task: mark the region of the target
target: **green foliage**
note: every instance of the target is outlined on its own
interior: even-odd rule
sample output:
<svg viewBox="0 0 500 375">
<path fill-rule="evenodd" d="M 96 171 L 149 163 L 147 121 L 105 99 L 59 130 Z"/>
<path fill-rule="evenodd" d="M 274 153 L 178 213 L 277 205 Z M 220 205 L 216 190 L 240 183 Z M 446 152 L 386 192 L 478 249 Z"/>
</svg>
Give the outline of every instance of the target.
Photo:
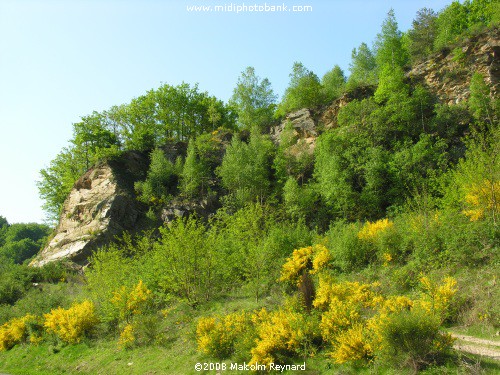
<svg viewBox="0 0 500 375">
<path fill-rule="evenodd" d="M 32 223 L 28 224 L 14 224 L 10 225 L 5 221 L 4 225 L 0 230 L 0 260 L 20 264 L 34 256 L 39 251 L 50 231 L 49 227 L 39 224 Z"/>
<path fill-rule="evenodd" d="M 333 69 L 327 72 L 322 78 L 321 82 L 323 90 L 323 95 L 326 102 L 330 102 L 340 97 L 343 93 L 345 89 L 346 82 L 346 78 L 342 69 L 336 64 Z"/>
<path fill-rule="evenodd" d="M 271 84 L 267 78 L 261 80 L 255 73 L 254 67 L 248 67 L 243 71 L 238 79 L 237 85 L 234 90 L 229 104 L 235 108 L 238 114 L 238 121 L 241 128 L 249 130 L 255 126 L 258 129 L 263 129 L 271 123 L 273 119 L 273 115 L 275 108 L 275 102 L 277 98 L 272 89 Z"/>
<path fill-rule="evenodd" d="M 384 324 L 381 332 L 383 352 L 381 356 L 387 362 L 394 367 L 408 367 L 416 373 L 421 369 L 439 361 L 451 348 L 452 341 L 448 335 L 439 333 L 440 323 L 439 318 L 422 310 L 413 308 L 411 311 L 403 311 L 395 314 Z"/>
<path fill-rule="evenodd" d="M 471 77 L 470 90 L 470 97 L 468 102 L 469 108 L 473 116 L 478 122 L 483 123 L 487 122 L 490 126 L 498 123 L 495 106 L 499 104 L 490 98 L 490 89 L 484 80 L 484 78 L 480 73 L 476 73 Z"/>
<path fill-rule="evenodd" d="M 74 138 L 72 142 L 75 146 L 75 150 L 82 154 L 85 164 L 85 169 L 87 169 L 96 162 L 98 158 L 103 156 L 101 150 L 110 149 L 114 146 L 118 146 L 118 135 L 107 129 L 104 125 L 103 116 L 97 112 L 93 112 L 92 115 L 83 117 L 81 122 L 73 124 L 73 130 Z"/>
<path fill-rule="evenodd" d="M 437 34 L 437 14 L 431 9 L 427 8 L 423 8 L 418 11 L 415 19 L 413 20 L 412 27 L 408 32 L 409 43 L 408 47 L 409 53 L 413 62 L 427 58 L 433 51 L 433 44 Z"/>
<path fill-rule="evenodd" d="M 498 2 L 494 0 L 467 0 L 462 3 L 455 1 L 440 12 L 437 19 L 437 34 L 434 43 L 434 48 L 437 50 L 447 46 L 455 42 L 464 34 L 476 31 L 487 26 L 497 24 L 500 19 L 500 8 Z"/>
<path fill-rule="evenodd" d="M 168 293 L 172 293 L 194 304 L 207 301 L 215 295 L 224 287 L 224 283 L 220 278 L 220 259 L 213 245 L 213 240 L 202 223 L 190 217 L 187 221 L 178 220 L 168 228 L 160 228 L 161 240 L 156 244 L 150 260 L 152 269 L 161 274 L 158 281 L 158 287 Z"/>
<path fill-rule="evenodd" d="M 217 174 L 221 177 L 223 186 L 229 191 L 236 206 L 241 207 L 245 204 L 252 201 L 265 199 L 269 195 L 271 184 L 270 178 L 271 174 L 270 166 L 273 149 L 272 143 L 267 136 L 262 135 L 252 132 L 248 145 L 235 136 L 227 149 L 221 165 L 217 170 Z"/>
<path fill-rule="evenodd" d="M 463 210 L 464 214 L 468 216 L 471 221 L 477 221 L 484 218 L 492 220 L 497 224 L 500 207 L 498 203 L 500 198 L 500 164 L 499 160 L 500 154 L 500 129 L 496 126 L 483 133 L 475 133 L 474 136 L 467 141 L 467 150 L 464 159 L 460 160 L 455 171 L 452 174 L 451 182 L 446 190 L 445 202 L 452 206 Z"/>
<path fill-rule="evenodd" d="M 366 43 L 362 43 L 358 48 L 353 49 L 351 57 L 351 62 L 349 66 L 350 73 L 351 73 L 347 81 L 347 88 L 350 90 L 360 86 L 364 86 L 375 85 L 377 82 L 377 76 L 375 56 Z"/>
<path fill-rule="evenodd" d="M 335 132 L 325 133 L 319 137 L 315 152 L 315 177 L 318 183 L 319 193 L 328 207 L 333 211 L 334 215 L 344 217 L 352 218 L 353 209 L 356 199 L 359 194 L 353 187 L 352 183 L 356 181 L 356 175 L 353 169 L 354 164 L 358 156 L 360 149 L 355 143 L 357 139 L 348 137 L 342 134 Z M 350 158 L 354 163 L 350 163 Z"/>
<path fill-rule="evenodd" d="M 42 207 L 46 213 L 46 221 L 52 224 L 57 223 L 64 202 L 75 182 L 85 171 L 85 161 L 80 158 L 80 156 L 75 153 L 73 148 L 64 148 L 56 157 L 55 159 L 50 162 L 50 166 L 40 171 L 41 178 L 37 183 L 40 197 L 44 202 Z"/>
<path fill-rule="evenodd" d="M 156 149 L 151 152 L 150 158 L 151 160 L 146 180 L 135 183 L 135 190 L 137 191 L 139 200 L 145 203 L 156 204 L 161 204 L 170 201 L 177 188 L 177 183 L 180 172 L 176 166 L 169 160 L 167 158 L 161 149 Z"/>
<path fill-rule="evenodd" d="M 313 108 L 323 104 L 325 99 L 320 81 L 317 75 L 310 71 L 300 62 L 295 62 L 292 68 L 292 72 L 290 75 L 290 82 L 288 87 L 286 90 L 281 102 L 278 106 L 276 112 L 276 116 L 281 117 L 295 110 L 303 108 Z"/>
<path fill-rule="evenodd" d="M 317 193 L 313 187 L 306 185 L 300 186 L 296 179 L 293 177 L 289 177 L 286 182 L 283 188 L 283 198 L 286 210 L 290 217 L 296 220 L 304 219 L 308 222 L 312 222 L 315 213 L 316 203 L 318 199 Z"/>
<path fill-rule="evenodd" d="M 209 175 L 208 177 L 209 170 L 199 157 L 197 151 L 195 142 L 191 139 L 188 144 L 187 155 L 182 169 L 180 191 L 188 197 L 196 197 L 204 194 L 207 189 L 208 181 Z"/>
<path fill-rule="evenodd" d="M 381 33 L 377 35 L 377 39 L 375 44 L 376 48 L 376 61 L 379 69 L 383 69 L 387 66 L 393 69 L 400 67 L 404 67 L 408 61 L 408 55 L 402 43 L 402 34 L 398 27 L 393 9 L 391 9 L 383 23 Z"/>
<path fill-rule="evenodd" d="M 370 244 L 363 241 L 358 238 L 358 233 L 360 229 L 360 226 L 356 224 L 347 224 L 342 221 L 333 222 L 327 234 L 328 242 L 328 247 L 334 255 L 334 266 L 344 272 L 350 272 L 367 266 L 370 262 L 375 260 L 376 256 L 376 251 Z"/>
</svg>

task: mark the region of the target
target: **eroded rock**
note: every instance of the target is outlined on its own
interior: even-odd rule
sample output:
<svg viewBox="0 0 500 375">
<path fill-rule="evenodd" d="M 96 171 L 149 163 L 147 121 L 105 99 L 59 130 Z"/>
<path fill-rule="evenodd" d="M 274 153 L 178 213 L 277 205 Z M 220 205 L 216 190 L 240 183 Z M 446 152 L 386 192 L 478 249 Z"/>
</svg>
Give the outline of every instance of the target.
<svg viewBox="0 0 500 375">
<path fill-rule="evenodd" d="M 134 230 L 144 215 L 144 207 L 135 199 L 133 191 L 133 183 L 140 178 L 147 170 L 147 156 L 137 152 L 128 152 L 117 162 L 106 162 L 93 167 L 82 176 L 74 185 L 73 189 L 63 205 L 60 221 L 51 240 L 32 262 L 31 266 L 42 266 L 50 262 L 66 259 L 82 265 L 86 263 L 93 250 L 109 241 L 126 230 Z"/>
</svg>

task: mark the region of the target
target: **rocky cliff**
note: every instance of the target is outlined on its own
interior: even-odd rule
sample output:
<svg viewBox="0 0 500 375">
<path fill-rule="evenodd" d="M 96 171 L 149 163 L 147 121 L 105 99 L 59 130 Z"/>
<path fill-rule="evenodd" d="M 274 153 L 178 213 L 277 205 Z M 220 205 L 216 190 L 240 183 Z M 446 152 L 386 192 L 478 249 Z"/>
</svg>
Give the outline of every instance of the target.
<svg viewBox="0 0 500 375">
<path fill-rule="evenodd" d="M 63 259 L 70 260 L 78 264 L 84 265 L 91 254 L 92 250 L 101 245 L 106 243 L 125 230 L 133 230 L 139 227 L 144 215 L 144 207 L 137 202 L 133 190 L 134 181 L 144 178 L 148 165 L 147 155 L 137 152 L 128 152 L 121 156 L 119 160 L 103 162 L 93 167 L 84 174 L 75 184 L 63 207 L 60 221 L 50 241 L 31 263 L 32 266 L 41 266 L 47 263 Z"/>
<path fill-rule="evenodd" d="M 450 105 L 459 103 L 467 99 L 470 93 L 469 89 L 471 77 L 475 72 L 482 74 L 486 81 L 491 86 L 491 96 L 498 96 L 500 75 L 500 29 L 494 29 L 487 32 L 468 38 L 459 45 L 449 48 L 445 48 L 431 56 L 425 61 L 415 64 L 406 76 L 414 83 L 420 83 L 425 86 L 443 102 Z"/>
<path fill-rule="evenodd" d="M 140 229 L 146 210 L 136 199 L 133 187 L 134 182 L 145 179 L 149 162 L 147 155 L 132 151 L 124 154 L 118 161 L 104 162 L 92 168 L 79 179 L 64 204 L 60 222 L 51 240 L 31 264 L 35 266 L 41 266 L 49 262 L 64 259 L 68 259 L 76 263 L 85 264 L 92 250 L 105 243 L 126 230 Z M 474 72 L 482 73 L 492 88 L 491 95 L 498 95 L 500 70 L 499 57 L 500 53 L 499 30 L 491 30 L 466 40 L 462 45 L 443 50 L 431 56 L 426 60 L 415 65 L 407 74 L 407 80 L 413 84 L 422 84 L 441 101 L 452 105 L 468 99 L 470 80 Z M 271 129 L 271 136 L 275 143 L 280 143 L 280 135 L 287 123 L 291 124 L 297 139 L 297 153 L 302 152 L 313 153 L 317 136 L 324 130 L 338 126 L 337 117 L 340 109 L 352 100 L 367 98 L 373 95 L 376 87 L 361 87 L 345 94 L 330 105 L 323 108 L 305 109 L 289 114 L 281 124 Z M 218 204 L 217 197 L 213 196 L 201 202 L 183 202 L 176 204 L 171 204 L 163 209 L 160 216 L 165 222 L 194 213 L 203 216 L 208 216 Z M 185 153 L 186 145 L 166 146 L 163 150 L 168 158 L 174 161 L 177 156 Z M 229 143 L 229 138 L 219 142 L 225 145 Z M 221 158 L 225 147 L 221 146 Z"/>
</svg>

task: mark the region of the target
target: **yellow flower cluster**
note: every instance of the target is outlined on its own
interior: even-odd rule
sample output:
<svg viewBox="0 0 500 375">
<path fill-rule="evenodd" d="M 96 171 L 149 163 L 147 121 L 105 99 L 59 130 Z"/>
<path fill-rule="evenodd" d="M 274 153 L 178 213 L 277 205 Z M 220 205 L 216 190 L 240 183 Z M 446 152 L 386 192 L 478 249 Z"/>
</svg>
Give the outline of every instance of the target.
<svg viewBox="0 0 500 375">
<path fill-rule="evenodd" d="M 419 279 L 422 286 L 422 290 L 421 297 L 418 304 L 429 313 L 436 313 L 442 316 L 445 314 L 451 300 L 457 291 L 456 282 L 455 278 L 448 277 L 444 278 L 442 284 L 438 285 L 434 283 L 427 277 L 424 276 Z"/>
<path fill-rule="evenodd" d="M 119 338 L 118 345 L 123 348 L 128 348 L 132 346 L 136 340 L 134 332 L 134 328 L 133 324 L 127 324 L 122 331 Z"/>
<path fill-rule="evenodd" d="M 312 343 L 316 343 L 319 339 L 331 347 L 330 355 L 336 363 L 371 361 L 383 353 L 384 347 L 391 348 L 391 343 L 384 337 L 404 313 L 433 318 L 436 311 L 445 310 L 456 290 L 456 280 L 447 277 L 440 285 L 434 284 L 425 276 L 420 279 L 424 291 L 420 299 L 411 299 L 405 296 L 385 296 L 380 293 L 380 283 L 367 284 L 356 282 L 345 282 L 335 283 L 332 278 L 324 273 L 320 273 L 316 297 L 312 304 L 319 314 L 307 315 L 289 308 L 270 312 L 264 309 L 250 314 L 234 314 L 221 318 L 208 317 L 199 320 L 197 328 L 197 339 L 200 350 L 219 358 L 227 358 L 232 354 L 237 337 L 251 333 L 256 337 L 254 346 L 250 351 L 250 364 L 266 364 L 278 362 L 283 355 L 295 355 Z M 451 347 L 452 339 L 448 336 L 435 331 L 430 339 L 431 347 L 429 353 L 441 353 Z M 321 250 L 315 253 L 311 248 L 304 248 L 289 259 L 288 263 L 302 264 L 303 259 L 322 252 Z M 431 300 L 433 309 L 425 310 Z M 308 348 L 308 355 L 315 350 Z"/>
<path fill-rule="evenodd" d="M 456 291 L 456 281 L 451 278 L 446 278 L 441 285 L 432 284 L 427 277 L 422 277 L 421 281 L 424 291 L 423 297 L 415 301 L 405 296 L 393 296 L 385 297 L 377 292 L 378 283 L 368 284 L 362 284 L 355 282 L 332 283 L 331 279 L 321 276 L 316 298 L 313 305 L 323 311 L 320 324 L 321 333 L 324 341 L 331 344 L 333 349 L 330 355 L 337 363 L 343 363 L 348 361 L 371 360 L 376 354 L 376 350 L 380 351 L 383 345 L 382 337 L 384 328 L 394 315 L 403 311 L 410 311 L 415 308 L 423 308 L 429 313 L 441 312 L 446 309 L 453 295 Z M 439 334 L 433 344 L 442 349 L 448 348 L 451 341 Z"/>
<path fill-rule="evenodd" d="M 252 357 L 250 363 L 268 364 L 276 361 L 276 354 L 284 352 L 292 353 L 296 351 L 306 336 L 306 331 L 297 327 L 306 327 L 303 316 L 296 312 L 281 310 L 271 312 L 267 312 L 264 308 L 251 318 L 256 326 L 258 337 L 255 347 L 251 349 L 251 353 Z"/>
<path fill-rule="evenodd" d="M 151 297 L 151 292 L 141 280 L 140 280 L 136 286 L 130 289 L 123 286 L 118 290 L 114 292 L 111 301 L 118 310 L 120 319 L 128 322 L 132 315 L 139 315 L 147 304 Z"/>
<path fill-rule="evenodd" d="M 29 314 L 25 316 L 20 318 L 14 318 L 10 320 L 1 326 L 0 327 L 0 351 L 4 351 L 10 349 L 18 343 L 26 339 L 28 334 L 27 329 L 26 323 L 31 320 L 36 319 L 36 317 Z"/>
<path fill-rule="evenodd" d="M 280 281 L 284 281 L 299 282 L 302 271 L 312 266 L 311 273 L 317 273 L 327 266 L 328 263 L 331 259 L 331 253 L 326 247 L 320 244 L 315 245 L 294 250 L 291 257 L 287 258 L 286 263 L 283 265 L 281 274 Z"/>
<path fill-rule="evenodd" d="M 378 294 L 375 290 L 380 285 L 379 283 L 365 284 L 361 284 L 358 282 L 353 282 L 333 283 L 331 279 L 327 276 L 320 276 L 319 282 L 319 286 L 316 293 L 316 297 L 313 302 L 313 306 L 324 310 L 330 306 L 333 301 L 352 301 L 357 303 L 361 303 L 370 307 L 374 299 Z"/>
<path fill-rule="evenodd" d="M 476 184 L 473 185 L 468 188 L 465 197 L 465 202 L 471 209 L 461 211 L 469 217 L 470 221 L 477 221 L 483 218 L 485 214 L 485 210 L 489 210 L 498 213 L 499 209 L 500 193 L 500 182 L 493 182 L 489 180 L 485 180 L 482 185 Z"/>
<path fill-rule="evenodd" d="M 394 223 L 385 218 L 374 222 L 366 222 L 357 235 L 359 239 L 369 241 L 376 239 L 379 234 L 387 230 L 392 227 L 393 227 Z"/>
<path fill-rule="evenodd" d="M 328 264 L 332 259 L 331 253 L 325 246 L 321 245 L 316 245 L 313 247 L 314 251 L 314 255 L 312 261 L 312 265 L 313 269 L 312 273 L 317 273 L 324 269 L 328 266 Z"/>
<path fill-rule="evenodd" d="M 337 338 L 338 344 L 335 350 L 331 353 L 331 357 L 339 364 L 351 361 L 355 362 L 360 361 L 368 361 L 372 359 L 374 355 L 373 348 L 366 336 L 368 330 L 361 324 L 355 324 L 347 330 L 340 333 Z"/>
<path fill-rule="evenodd" d="M 49 314 L 44 314 L 45 321 L 44 326 L 49 333 L 53 333 L 66 343 L 76 343 L 80 342 L 84 335 L 93 329 L 98 322 L 93 303 L 90 301 L 86 300 L 81 303 L 75 303 L 68 309 L 59 308 L 51 310 Z"/>
<path fill-rule="evenodd" d="M 211 317 L 200 318 L 198 322 L 196 332 L 197 336 L 198 348 L 205 353 L 217 358 L 222 359 L 229 357 L 234 352 L 234 343 L 236 339 L 246 328 L 250 321 L 248 314 L 241 312 L 227 315 L 218 319 Z"/>
</svg>

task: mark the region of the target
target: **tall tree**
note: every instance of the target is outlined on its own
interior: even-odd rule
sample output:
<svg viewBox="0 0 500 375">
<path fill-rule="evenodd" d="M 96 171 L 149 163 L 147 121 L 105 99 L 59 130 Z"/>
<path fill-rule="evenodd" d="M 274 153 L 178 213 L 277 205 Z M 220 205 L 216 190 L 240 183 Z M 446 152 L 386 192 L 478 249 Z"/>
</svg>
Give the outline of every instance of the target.
<svg viewBox="0 0 500 375">
<path fill-rule="evenodd" d="M 411 58 L 414 61 L 426 58 L 433 50 L 433 46 L 437 33 L 437 14 L 432 9 L 426 8 L 421 8 L 417 13 L 416 17 L 413 21 L 412 26 L 408 33 L 409 43 L 408 47 Z"/>
<path fill-rule="evenodd" d="M 326 101 L 330 102 L 340 97 L 344 91 L 346 82 L 346 78 L 342 69 L 336 64 L 333 69 L 327 72 L 323 77 L 321 83 L 323 87 L 323 94 Z"/>
<path fill-rule="evenodd" d="M 182 171 L 180 188 L 182 193 L 189 197 L 194 197 L 202 194 L 208 178 L 208 170 L 207 166 L 204 166 L 197 154 L 196 146 L 194 139 L 191 139 L 188 145 L 187 154 Z"/>
<path fill-rule="evenodd" d="M 229 104 L 236 108 L 238 115 L 239 128 L 250 129 L 255 126 L 260 129 L 272 122 L 277 97 L 273 92 L 270 81 L 266 78 L 262 79 L 256 75 L 254 67 L 247 67 L 241 74 L 235 87 L 231 98 Z"/>
<path fill-rule="evenodd" d="M 276 113 L 277 116 L 283 116 L 292 111 L 303 108 L 311 108 L 323 104 L 325 100 L 323 94 L 321 83 L 317 75 L 310 71 L 300 62 L 295 62 L 290 75 L 290 82 L 288 87 L 281 102 L 278 106 Z"/>
<path fill-rule="evenodd" d="M 240 206 L 258 199 L 262 200 L 268 196 L 270 189 L 271 165 L 273 145 L 268 136 L 261 135 L 254 131 L 250 137 L 250 141 L 247 145 L 235 136 L 227 149 L 221 165 L 218 170 L 218 174 L 222 179 L 222 184 L 231 193 L 236 205 Z"/>
<path fill-rule="evenodd" d="M 376 61 L 379 69 L 383 69 L 387 65 L 393 68 L 405 66 L 408 62 L 408 54 L 402 43 L 402 34 L 398 27 L 394 11 L 392 8 L 383 23 L 381 33 L 377 34 L 377 39 L 375 43 L 376 49 Z"/>
<path fill-rule="evenodd" d="M 350 75 L 347 81 L 347 88 L 352 89 L 356 87 L 368 85 L 375 85 L 377 82 L 377 77 L 375 56 L 366 43 L 362 43 L 358 48 L 353 49 L 351 57 L 351 62 L 349 67 Z"/>
</svg>

